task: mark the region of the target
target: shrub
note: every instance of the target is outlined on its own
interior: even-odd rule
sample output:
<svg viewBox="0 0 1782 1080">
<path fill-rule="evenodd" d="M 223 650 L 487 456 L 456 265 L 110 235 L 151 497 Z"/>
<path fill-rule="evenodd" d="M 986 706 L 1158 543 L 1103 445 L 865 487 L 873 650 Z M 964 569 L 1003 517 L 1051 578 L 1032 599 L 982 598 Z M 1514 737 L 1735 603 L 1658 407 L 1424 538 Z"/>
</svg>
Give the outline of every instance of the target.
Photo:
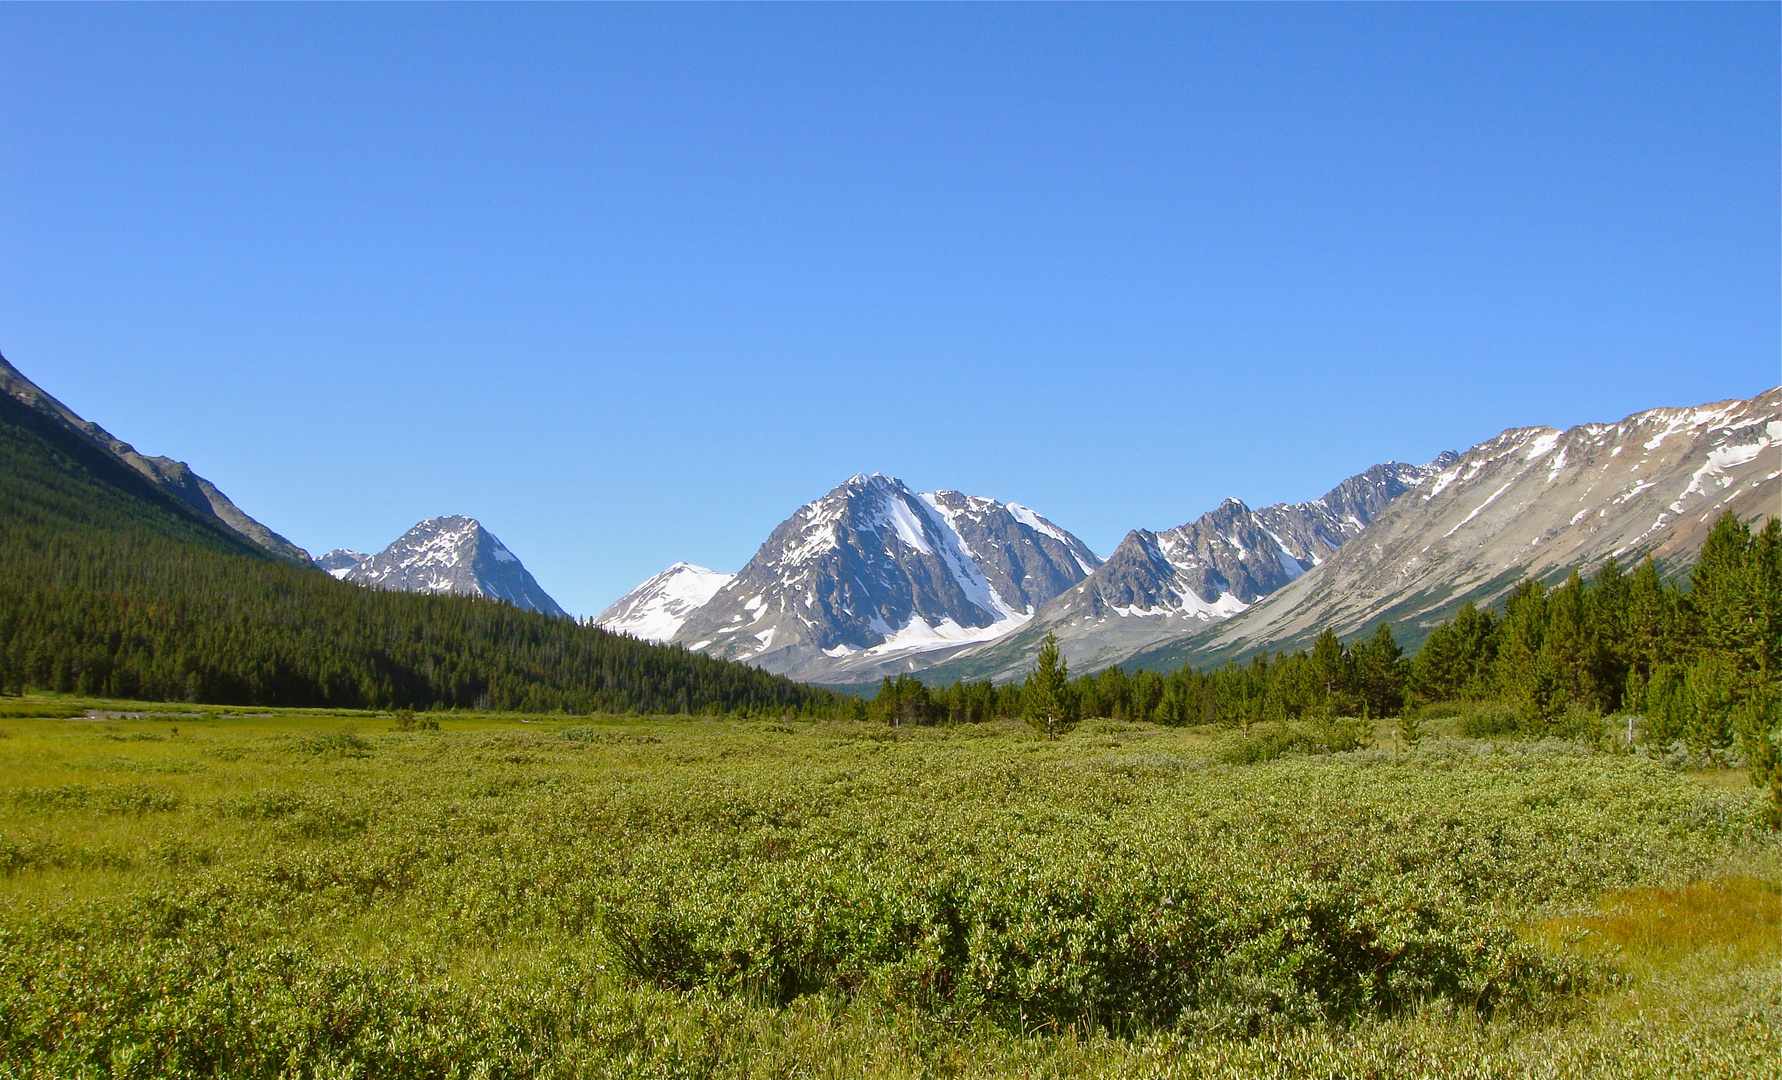
<svg viewBox="0 0 1782 1080">
<path fill-rule="evenodd" d="M 198 763 L 230 793 L 141 824 L 94 816 L 123 786 L 42 782 L 3 801 L 0 872 L 58 876 L 20 883 L 0 914 L 0 1057 L 23 1076 L 586 1076 L 864 1075 L 909 1060 L 909 1075 L 1154 1075 L 1161 1056 L 1287 1053 L 1296 1040 L 1370 1038 L 1367 1062 L 1390 1061 L 1395 1034 L 1456 1055 L 1574 1053 L 1566 1075 L 1586 1075 L 1630 1036 L 1567 1025 L 1568 996 L 1598 976 L 1543 939 L 1520 940 L 1518 927 L 1617 890 L 1675 884 L 1774 857 L 1758 791 L 1711 788 L 1636 755 L 1599 755 L 1577 742 L 1479 742 L 1426 738 L 1413 754 L 1322 754 L 1234 767 L 1193 757 L 1210 733 L 1112 724 L 1127 750 L 1110 755 L 1107 739 L 1041 740 L 1013 721 L 948 730 L 830 724 L 806 738 L 761 737 L 755 723 L 657 723 L 647 735 L 590 724 L 377 739 L 375 757 L 344 769 L 293 762 L 297 738 L 231 725 L 205 732 L 206 744 L 119 744 L 47 735 L 89 777 L 126 755 Z M 1319 727 L 1257 724 L 1249 742 L 1328 749 Z M 41 768 L 36 738 L 0 743 L 1 765 Z M 1308 1066 L 1263 1063 L 1236 1075 L 1301 1074 Z M 1441 1073 L 1427 1056 L 1381 1077 Z M 220 745 L 244 751 L 229 765 L 206 753 Z M 1339 1055 L 1316 1058 L 1326 1074 L 1345 1075 Z"/>
<path fill-rule="evenodd" d="M 1311 744 L 1304 730 L 1296 726 L 1284 724 L 1256 724 L 1239 736 L 1225 740 L 1218 752 L 1219 760 L 1231 764 L 1253 764 L 1274 760 L 1292 751 L 1309 749 Z"/>
<path fill-rule="evenodd" d="M 1254 764 L 1274 760 L 1290 753 L 1339 753 L 1353 751 L 1371 745 L 1373 740 L 1373 724 L 1369 721 L 1348 717 L 1331 717 L 1304 723 L 1265 723 L 1252 725 L 1249 730 L 1226 738 L 1218 750 L 1219 759 L 1229 764 Z"/>
<path fill-rule="evenodd" d="M 1516 734 L 1521 728 L 1521 721 L 1515 712 L 1508 707 L 1495 703 L 1487 703 L 1468 709 L 1461 717 L 1457 733 L 1463 737 L 1479 739 Z"/>
<path fill-rule="evenodd" d="M 295 749 L 301 753 L 320 758 L 363 758 L 371 756 L 373 748 L 371 741 L 350 730 L 309 733 L 295 738 Z"/>
</svg>

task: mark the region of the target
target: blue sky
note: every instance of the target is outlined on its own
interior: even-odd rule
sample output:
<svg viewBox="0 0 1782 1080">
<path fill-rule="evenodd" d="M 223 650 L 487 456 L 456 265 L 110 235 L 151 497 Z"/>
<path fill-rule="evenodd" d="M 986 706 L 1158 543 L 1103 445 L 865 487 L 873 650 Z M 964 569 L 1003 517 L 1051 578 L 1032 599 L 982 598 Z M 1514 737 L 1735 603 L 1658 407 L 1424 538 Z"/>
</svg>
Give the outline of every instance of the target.
<svg viewBox="0 0 1782 1080">
<path fill-rule="evenodd" d="M 257 517 L 311 550 L 381 547 L 422 517 L 461 512 L 482 518 L 570 611 L 592 613 L 673 560 L 737 570 L 778 520 L 858 470 L 1030 504 L 1107 554 L 1129 528 L 1176 526 L 1233 494 L 1255 505 L 1310 498 L 1378 460 L 1424 460 L 1516 426 L 1614 419 L 1641 408 L 1750 395 L 1779 382 L 1779 43 L 1777 7 L 1759 5 L 1010 6 L 0 6 L 0 351 L 45 388 L 144 451 L 186 459 Z"/>
</svg>

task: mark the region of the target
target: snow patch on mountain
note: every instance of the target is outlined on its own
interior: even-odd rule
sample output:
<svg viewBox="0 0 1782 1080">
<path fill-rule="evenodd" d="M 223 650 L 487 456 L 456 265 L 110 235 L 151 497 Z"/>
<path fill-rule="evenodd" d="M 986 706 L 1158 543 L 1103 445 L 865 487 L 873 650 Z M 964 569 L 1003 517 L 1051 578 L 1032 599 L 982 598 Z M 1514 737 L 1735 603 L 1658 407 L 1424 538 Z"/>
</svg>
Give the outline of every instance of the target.
<svg viewBox="0 0 1782 1080">
<path fill-rule="evenodd" d="M 665 642 L 671 639 L 692 612 L 706 603 L 735 576 L 685 562 L 678 562 L 639 585 L 596 617 L 596 624 L 614 632 L 627 634 L 645 641 Z"/>
<path fill-rule="evenodd" d="M 1668 569 L 1692 564 L 1718 516 L 1728 511 L 1751 523 L 1775 516 L 1782 501 L 1782 387 L 1748 399 L 1642 411 L 1613 423 L 1509 429 L 1448 462 L 1417 499 L 1398 500 L 1370 526 L 1366 544 L 1352 545 L 1241 616 L 1135 658 L 1141 664 L 1218 663 L 1258 650 L 1303 647 L 1327 626 L 1341 635 L 1361 634 L 1384 618 L 1410 643 L 1463 602 L 1494 604 L 1522 577 L 1554 581 L 1574 567 L 1591 574 L 1611 555 L 1626 566 L 1649 556 Z"/>
<path fill-rule="evenodd" d="M 1159 532 L 1135 529 L 1093 573 L 1001 638 L 962 649 L 942 661 L 945 678 L 1013 678 L 1024 672 L 1046 632 L 1056 633 L 1064 656 L 1074 667 L 1085 670 L 1120 662 L 1141 649 L 1221 623 L 1248 610 L 1265 597 L 1305 576 L 1368 526 L 1394 499 L 1425 485 L 1449 482 L 1458 456 L 1449 451 L 1423 467 L 1388 461 L 1346 480 L 1317 500 L 1296 504 L 1274 504 L 1255 511 L 1233 497 L 1192 522 Z"/>
<path fill-rule="evenodd" d="M 313 560 L 318 567 L 339 580 L 344 580 L 372 557 L 368 554 L 338 547 Z"/>
</svg>

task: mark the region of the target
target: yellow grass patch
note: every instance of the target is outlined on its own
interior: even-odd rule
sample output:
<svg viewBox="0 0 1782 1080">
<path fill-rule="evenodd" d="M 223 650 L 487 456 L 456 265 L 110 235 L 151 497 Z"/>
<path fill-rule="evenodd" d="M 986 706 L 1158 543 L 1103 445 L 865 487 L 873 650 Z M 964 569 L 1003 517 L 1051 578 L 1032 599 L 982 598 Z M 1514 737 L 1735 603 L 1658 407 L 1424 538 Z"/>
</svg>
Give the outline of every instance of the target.
<svg viewBox="0 0 1782 1080">
<path fill-rule="evenodd" d="M 1776 881 L 1753 877 L 1729 877 L 1667 889 L 1642 889 L 1610 894 L 1600 903 L 1599 914 L 1558 918 L 1545 923 L 1540 930 L 1549 947 L 1573 947 L 1592 954 L 1614 949 L 1635 967 L 1658 968 L 1712 949 L 1740 965 L 1782 956 L 1782 886 Z"/>
<path fill-rule="evenodd" d="M 1750 774 L 1744 769 L 1705 769 L 1703 770 L 1691 770 L 1686 774 L 1706 786 L 1723 789 L 1740 790 L 1751 785 Z"/>
</svg>

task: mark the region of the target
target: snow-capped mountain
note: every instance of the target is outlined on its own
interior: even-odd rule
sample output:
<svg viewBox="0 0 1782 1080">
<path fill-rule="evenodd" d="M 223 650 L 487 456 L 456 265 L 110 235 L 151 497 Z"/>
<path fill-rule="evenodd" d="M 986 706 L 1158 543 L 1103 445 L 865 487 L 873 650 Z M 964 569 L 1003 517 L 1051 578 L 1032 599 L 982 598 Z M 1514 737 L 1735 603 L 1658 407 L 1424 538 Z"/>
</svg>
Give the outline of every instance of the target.
<svg viewBox="0 0 1782 1080">
<path fill-rule="evenodd" d="M 666 570 L 652 577 L 603 611 L 595 620 L 597 625 L 614 632 L 627 634 L 645 641 L 664 642 L 671 640 L 692 612 L 708 602 L 734 575 L 717 572 L 685 562 L 677 562 Z"/>
<path fill-rule="evenodd" d="M 307 568 L 311 563 L 308 553 L 243 512 L 211 482 L 193 472 L 186 463 L 163 457 L 146 457 L 98 425 L 84 419 L 36 385 L 0 356 L 0 390 L 48 421 L 80 437 L 129 466 L 158 489 L 185 504 L 189 509 L 243 538 L 260 551 L 280 561 Z"/>
<path fill-rule="evenodd" d="M 1363 530 L 1394 500 L 1428 481 L 1458 458 L 1450 451 L 1424 467 L 1389 461 L 1346 480 L 1317 500 L 1298 504 L 1274 504 L 1254 511 L 1234 497 L 1188 524 L 1160 532 L 1133 530 L 1097 571 L 1050 602 L 1021 630 L 993 644 L 960 651 L 944 665 L 946 677 L 1013 678 L 1026 669 L 1046 632 L 1056 633 L 1064 659 L 1084 671 L 1124 661 L 1135 652 L 1229 618 L 1305 574 Z"/>
<path fill-rule="evenodd" d="M 1026 622 L 1040 606 L 1093 571 L 1102 562 L 1083 542 L 1026 507 L 949 491 L 917 495 L 896 478 L 857 475 L 780 524 L 745 567 L 686 615 L 671 639 L 693 649 L 810 681 L 870 681 L 891 670 L 904 670 L 911 657 L 929 658 L 1002 635 Z"/>
<path fill-rule="evenodd" d="M 1691 564 L 1718 515 L 1729 509 L 1748 521 L 1778 514 L 1782 498 L 1782 387 L 1751 399 L 1644 411 L 1616 423 L 1583 424 L 1564 431 L 1541 426 L 1508 430 L 1449 462 L 1414 494 L 1394 502 L 1361 536 L 1316 568 L 1229 622 L 1135 658 L 1148 666 L 1216 662 L 1263 648 L 1298 647 L 1328 625 L 1344 636 L 1365 633 L 1381 620 L 1390 620 L 1402 639 L 1412 643 L 1466 599 L 1483 605 L 1498 600 L 1523 577 L 1553 578 L 1576 566 L 1588 574 L 1612 554 L 1626 567 L 1649 555 L 1673 569 Z"/>
<path fill-rule="evenodd" d="M 339 580 L 345 580 L 350 573 L 358 569 L 371 555 L 342 548 L 336 548 L 314 559 L 316 566 Z"/>
<path fill-rule="evenodd" d="M 369 556 L 339 548 L 325 555 L 319 564 L 336 578 L 381 589 L 442 594 L 477 595 L 503 600 L 519 607 L 555 615 L 566 614 L 504 545 L 473 518 L 449 516 L 422 521 L 381 552 Z"/>
</svg>

